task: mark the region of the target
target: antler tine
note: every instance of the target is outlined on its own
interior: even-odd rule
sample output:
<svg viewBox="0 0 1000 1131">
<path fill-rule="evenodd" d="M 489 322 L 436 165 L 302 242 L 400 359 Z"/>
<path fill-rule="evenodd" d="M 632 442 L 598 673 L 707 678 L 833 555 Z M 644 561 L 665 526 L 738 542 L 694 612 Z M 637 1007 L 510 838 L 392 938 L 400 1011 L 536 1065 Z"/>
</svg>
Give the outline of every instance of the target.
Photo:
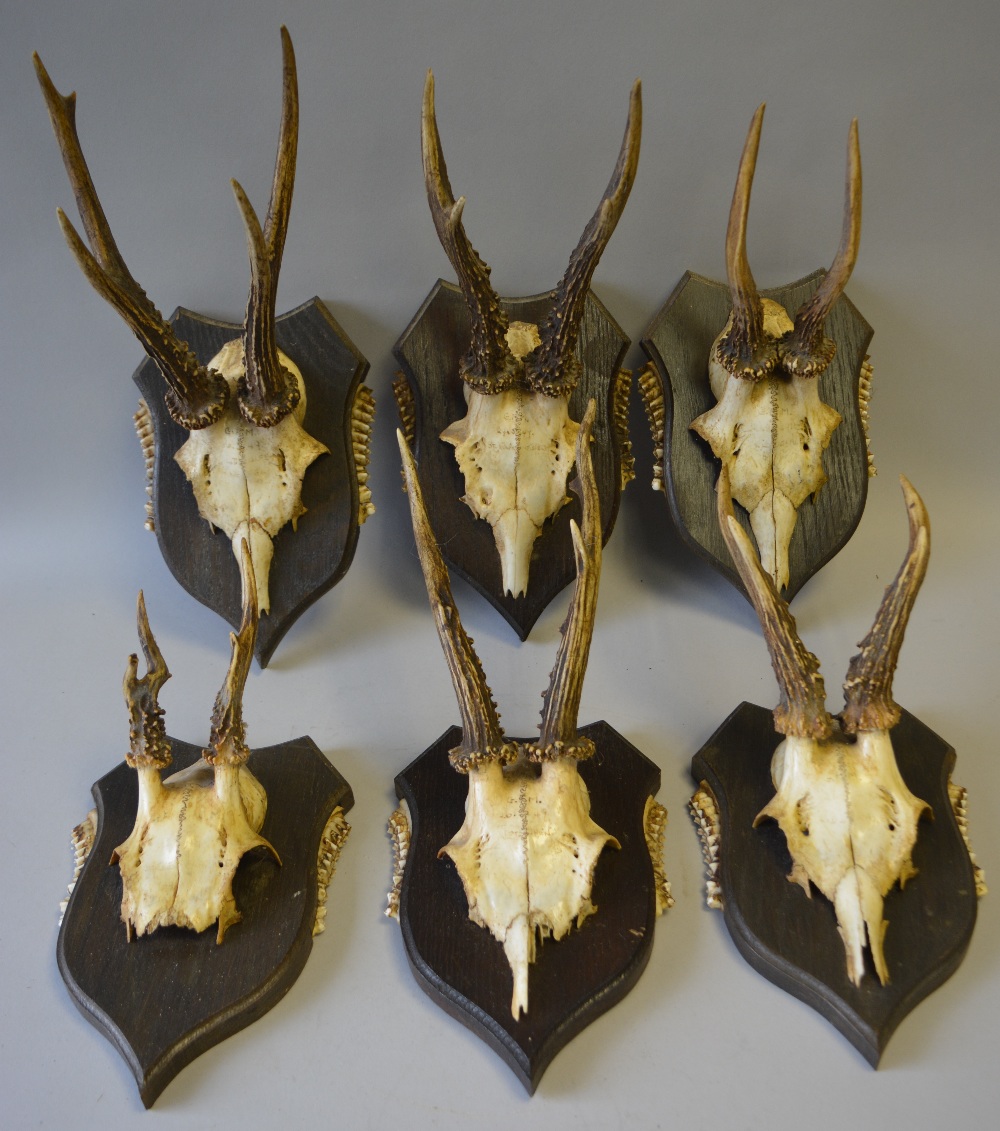
<svg viewBox="0 0 1000 1131">
<path fill-rule="evenodd" d="M 426 190 L 432 216 L 441 243 L 455 271 L 470 314 L 472 336 L 469 350 L 460 363 L 460 376 L 476 391 L 487 394 L 498 393 L 511 386 L 520 376 L 521 368 L 514 357 L 507 342 L 508 319 L 490 282 L 490 268 L 471 245 L 461 220 L 466 198 L 455 200 L 448 176 L 436 120 L 433 73 L 428 70 L 422 104 L 422 155 Z"/>
<path fill-rule="evenodd" d="M 781 346 L 782 360 L 789 372 L 805 377 L 818 376 L 830 364 L 836 349 L 834 342 L 824 336 L 825 320 L 848 282 L 856 261 L 860 242 L 862 207 L 862 180 L 857 118 L 852 121 L 849 133 L 844 212 L 841 240 L 834 261 L 816 292 L 800 308 L 796 315 L 793 333 Z"/>
<path fill-rule="evenodd" d="M 147 669 L 143 677 L 138 679 L 138 657 L 133 653 L 129 658 L 123 683 L 123 691 L 130 718 L 130 750 L 125 759 L 130 766 L 162 769 L 171 763 L 171 747 L 166 738 L 162 709 L 158 706 L 158 692 L 171 676 L 151 630 L 146 610 L 143 593 L 140 589 L 137 601 L 137 629 Z"/>
<path fill-rule="evenodd" d="M 462 720 L 463 735 L 461 743 L 450 752 L 450 761 L 456 770 L 466 772 L 488 762 L 507 762 L 516 758 L 516 747 L 506 743 L 494 701 L 472 641 L 465 632 L 451 591 L 449 576 L 433 533 L 425 507 L 414 461 L 407 442 L 401 431 L 397 431 L 416 546 L 435 623 L 452 679 Z"/>
<path fill-rule="evenodd" d="M 118 311 L 157 366 L 168 386 L 165 401 L 173 419 L 187 429 L 203 428 L 220 418 L 228 400 L 229 390 L 222 376 L 201 366 L 188 346 L 181 341 L 130 273 L 116 245 L 83 154 L 76 127 L 76 93 L 64 96 L 56 89 L 37 53 L 32 58 L 89 245 L 89 249 L 61 209 L 57 212 L 64 235 L 81 269 L 98 293 Z"/>
<path fill-rule="evenodd" d="M 245 225 L 251 269 L 251 281 L 244 325 L 245 376 L 240 380 L 238 390 L 240 411 L 249 422 L 260 427 L 272 427 L 290 413 L 300 401 L 301 393 L 296 379 L 279 361 L 275 337 L 276 293 L 294 186 L 299 117 L 297 75 L 293 46 L 287 29 L 283 26 L 281 32 L 283 59 L 283 95 L 281 124 L 269 205 L 263 230 L 255 211 L 241 185 L 234 180 L 232 185 Z"/>
<path fill-rule="evenodd" d="M 763 569 L 746 533 L 734 515 L 727 468 L 723 468 L 717 486 L 717 512 L 721 531 L 759 618 L 780 692 L 780 703 L 774 710 L 775 729 L 782 734 L 815 739 L 827 738 L 832 732 L 832 720 L 825 707 L 825 689 L 817 657 L 807 650 L 801 640 L 787 602 L 781 598 L 771 578 Z"/>
<path fill-rule="evenodd" d="M 716 358 L 730 374 L 744 379 L 759 380 L 774 368 L 776 358 L 772 349 L 760 350 L 764 340 L 762 305 L 748 261 L 746 239 L 749 204 L 765 107 L 762 102 L 752 118 L 742 153 L 728 221 L 726 241 L 726 268 L 733 306 L 730 329 L 718 342 Z"/>
<path fill-rule="evenodd" d="M 212 715 L 209 747 L 203 751 L 204 760 L 213 765 L 241 765 L 250 755 L 245 740 L 245 726 L 242 713 L 243 696 L 253 657 L 259 622 L 256 584 L 248 543 L 244 538 L 241 543 L 241 572 L 246 578 L 243 593 L 243 613 L 239 633 L 230 633 L 231 661 L 224 682 L 216 698 Z"/>
<path fill-rule="evenodd" d="M 907 509 L 909 525 L 909 541 L 907 553 L 894 581 L 886 590 L 872 629 L 859 645 L 861 650 L 850 662 L 844 686 L 845 708 L 840 717 L 843 729 L 850 734 L 860 730 L 888 730 L 898 722 L 901 710 L 892 698 L 892 681 L 910 613 L 926 572 L 930 549 L 929 519 L 922 499 L 906 478 L 901 475 L 900 480 Z"/>
<path fill-rule="evenodd" d="M 593 631 L 600 580 L 602 553 L 602 537 L 599 500 L 590 451 L 591 433 L 596 413 L 596 402 L 591 398 L 577 437 L 576 460 L 577 478 L 573 488 L 581 499 L 582 527 L 571 521 L 577 576 L 568 614 L 562 629 L 562 638 L 548 688 L 543 694 L 542 720 L 538 742 L 528 747 L 531 760 L 542 761 L 570 757 L 580 760 L 594 754 L 594 743 L 578 735 L 578 713 Z"/>
<path fill-rule="evenodd" d="M 566 271 L 555 292 L 552 309 L 540 332 L 541 343 L 526 364 L 526 376 L 533 390 L 551 396 L 569 395 L 577 385 L 582 367 L 575 351 L 587 294 L 596 267 L 623 211 L 635 179 L 639 157 L 642 122 L 641 82 L 637 79 L 631 88 L 628 118 L 622 143 L 613 173 L 600 203 L 585 229 L 571 257 Z"/>
</svg>

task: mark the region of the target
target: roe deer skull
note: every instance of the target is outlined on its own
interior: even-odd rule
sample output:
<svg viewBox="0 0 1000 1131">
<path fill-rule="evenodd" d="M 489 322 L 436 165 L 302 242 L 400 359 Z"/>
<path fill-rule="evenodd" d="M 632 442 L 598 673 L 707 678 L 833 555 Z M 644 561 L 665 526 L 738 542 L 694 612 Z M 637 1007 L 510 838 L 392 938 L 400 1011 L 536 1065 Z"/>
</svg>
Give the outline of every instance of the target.
<svg viewBox="0 0 1000 1131">
<path fill-rule="evenodd" d="M 435 621 L 452 677 L 462 718 L 463 741 L 449 753 L 452 766 L 469 777 L 465 819 L 460 831 L 438 853 L 453 860 L 463 884 L 471 921 L 487 928 L 502 945 L 513 975 L 512 1014 L 516 1021 L 528 1008 L 528 973 L 539 937 L 559 939 L 596 910 L 591 899 L 594 870 L 605 846 L 621 847 L 616 839 L 590 819 L 590 797 L 576 764 L 595 753 L 593 742 L 577 733 L 577 715 L 593 629 L 601 562 L 601 536 L 598 499 L 589 450 L 594 405 L 591 401 L 577 437 L 576 462 L 579 478 L 575 487 L 582 501 L 582 526 L 571 523 L 578 577 L 544 704 L 539 739 L 524 744 L 507 741 L 480 662 L 463 628 L 450 589 L 449 579 L 425 510 L 416 470 L 404 437 L 399 437 L 416 543 Z"/>
<path fill-rule="evenodd" d="M 910 611 L 926 571 L 929 552 L 929 523 L 922 499 L 903 476 L 901 482 L 909 520 L 909 548 L 894 582 L 887 588 L 873 626 L 850 663 L 844 687 L 845 708 L 836 721 L 827 712 L 819 661 L 803 645 L 788 607 L 757 558 L 748 536 L 733 514 L 727 471 L 723 468 L 718 489 L 720 527 L 759 617 L 781 692 L 781 702 L 774 712 L 776 730 L 786 736 L 774 753 L 770 772 L 777 792 L 754 821 L 775 820 L 783 832 L 793 863 L 789 880 L 800 884 L 808 897 L 814 885 L 833 903 L 850 980 L 859 986 L 865 969 L 864 952 L 868 948 L 880 983 L 890 981 L 884 951 L 883 898 L 898 881 L 901 888 L 915 873 L 911 858 L 920 819 L 931 807 L 910 792 L 898 770 L 890 735 L 901 713 L 892 696 L 892 680 Z"/>
<path fill-rule="evenodd" d="M 137 678 L 138 657 L 131 655 L 124 680 L 124 693 L 130 716 L 130 750 L 125 759 L 137 771 L 139 796 L 136 820 L 131 835 L 115 849 L 111 862 L 119 864 L 123 886 L 121 914 L 129 940 L 164 926 L 187 927 L 199 932 L 217 922 L 217 943 L 222 943 L 228 928 L 241 919 L 231 887 L 242 856 L 260 846 L 279 859 L 273 847 L 260 835 L 267 804 L 264 789 L 245 764 L 249 756 L 242 714 L 242 696 L 252 659 L 258 619 L 251 564 L 244 565 L 250 579 L 240 633 L 231 633 L 232 656 L 227 676 L 215 702 L 209 747 L 203 751 L 203 760 L 163 780 L 161 774 L 172 760 L 157 694 L 170 675 L 150 628 L 141 591 L 137 609 L 138 630 L 147 670 L 143 678 Z M 246 540 L 241 551 L 249 559 Z"/>
<path fill-rule="evenodd" d="M 242 339 L 230 342 L 205 366 L 200 365 L 187 344 L 179 339 L 130 273 L 116 245 L 84 158 L 75 123 L 76 94 L 60 95 L 36 53 L 35 66 L 83 224 L 86 244 L 60 209 L 58 214 L 64 235 L 86 278 L 126 321 L 157 366 L 166 383 L 165 401 L 172 419 L 192 434 L 175 456 L 191 485 L 201 516 L 229 537 L 238 563 L 242 540 L 248 541 L 257 587 L 256 600 L 261 613 L 270 611 L 268 581 L 274 535 L 289 522 L 294 526 L 305 509 L 301 500 L 302 480 L 310 464 L 329 449 L 304 432 L 305 391 L 300 372 L 275 345 L 275 297 L 293 190 L 298 130 L 298 95 L 294 53 L 288 31 L 282 27 L 283 111 L 270 203 L 263 229 L 241 185 L 231 182 L 246 228 L 251 270 L 251 282 Z"/>
<path fill-rule="evenodd" d="M 690 427 L 707 442 L 728 472 L 733 497 L 748 511 L 761 562 L 780 592 L 789 582 L 788 552 L 799 509 L 810 496 L 815 497 L 827 481 L 822 456 L 842 419 L 838 412 L 820 399 L 818 380 L 834 356 L 836 344 L 824 336 L 824 321 L 849 280 L 858 252 L 861 218 L 861 172 L 856 119 L 850 129 L 842 239 L 834 262 L 818 289 L 791 318 L 781 304 L 758 295 L 746 253 L 746 231 L 750 194 L 764 109 L 763 104 L 754 115 L 743 151 L 729 218 L 726 245 L 727 274 L 733 301 L 732 315 L 710 351 L 709 380 L 717 405 L 693 421 Z"/>
<path fill-rule="evenodd" d="M 427 195 L 438 236 L 456 272 L 471 320 L 471 345 L 459 365 L 468 407 L 467 415 L 441 432 L 441 439 L 455 447 L 455 457 L 465 481 L 464 501 L 476 516 L 491 525 L 501 565 L 503 591 L 517 597 L 527 592 L 532 549 L 543 527 L 565 504 L 579 424 L 570 419 L 568 403 L 583 368 L 576 351 L 579 329 L 592 276 L 628 199 L 637 169 L 641 128 L 641 87 L 638 79 L 632 88 L 628 121 L 618 160 L 602 201 L 586 228 L 555 293 L 552 310 L 542 326 L 509 321 L 490 282 L 490 269 L 467 239 L 462 218 L 466 198 L 455 199 L 449 182 L 435 116 L 433 74 L 427 73 L 422 114 L 422 152 Z"/>
</svg>

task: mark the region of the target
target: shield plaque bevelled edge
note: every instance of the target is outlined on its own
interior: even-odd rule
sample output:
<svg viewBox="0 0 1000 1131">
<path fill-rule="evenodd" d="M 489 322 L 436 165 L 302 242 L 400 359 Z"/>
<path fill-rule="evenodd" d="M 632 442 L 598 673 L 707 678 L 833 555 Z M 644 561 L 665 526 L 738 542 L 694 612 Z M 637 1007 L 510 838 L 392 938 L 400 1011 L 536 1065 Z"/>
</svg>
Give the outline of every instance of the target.
<svg viewBox="0 0 1000 1131">
<path fill-rule="evenodd" d="M 665 414 L 663 442 L 664 487 L 675 523 L 686 543 L 747 595 L 723 540 L 716 517 L 715 487 L 720 466 L 707 442 L 690 429 L 691 422 L 716 404 L 709 384 L 708 365 L 711 346 L 727 322 L 733 305 L 728 285 L 686 271 L 639 343 L 657 371 L 663 387 Z M 833 360 L 820 378 L 820 398 L 839 412 L 842 418 L 822 459 L 828 480 L 815 500 L 801 505 L 789 550 L 789 583 L 782 595 L 790 601 L 806 581 L 847 544 L 863 514 L 868 488 L 868 448 L 859 399 L 860 375 L 874 331 L 846 296 L 841 294 L 826 321 L 825 332 L 838 346 Z M 760 292 L 793 313 L 816 290 L 826 271 L 818 270 L 796 282 Z M 739 504 L 733 504 L 736 515 L 753 541 L 748 515 Z"/>
<path fill-rule="evenodd" d="M 326 824 L 336 805 L 348 811 L 354 803 L 351 788 L 309 737 L 251 751 L 248 765 L 268 793 L 268 809 L 261 833 L 274 847 L 282 862 L 280 866 L 264 850 L 254 850 L 241 861 L 232 890 L 243 919 L 228 929 L 224 942 L 217 945 L 214 925 L 200 933 L 177 927 L 162 927 L 129 943 L 121 916 L 122 884 L 119 868 L 108 864 L 113 850 L 129 836 L 135 822 L 138 793 L 136 772 L 123 762 L 93 785 L 98 821 L 96 839 L 72 891 L 58 938 L 58 967 L 74 1003 L 119 1051 L 135 1078 L 143 1103 L 148 1109 L 173 1078 L 197 1056 L 264 1015 L 287 993 L 304 967 L 311 949 L 318 902 L 318 853 Z M 171 739 L 174 755 L 171 773 L 201 758 L 201 747 Z"/>
<path fill-rule="evenodd" d="M 902 890 L 896 885 L 885 897 L 885 956 L 891 980 L 882 987 L 866 952 L 866 971 L 858 987 L 851 982 L 832 904 L 816 890 L 809 899 L 800 886 L 787 880 L 792 863 L 783 834 L 773 820 L 753 828 L 754 818 L 775 794 L 770 774 L 771 756 L 783 737 L 774 730 L 772 710 L 743 702 L 693 758 L 691 773 L 696 783 L 710 788 L 720 813 L 720 844 L 717 876 L 726 925 L 738 950 L 755 970 L 823 1015 L 876 1067 L 891 1036 L 903 1019 L 958 968 L 968 948 L 977 915 L 976 883 L 971 860 L 949 798 L 948 783 L 956 760 L 953 748 L 906 710 L 891 734 L 898 767 L 909 790 L 932 806 L 933 819 L 922 819 L 912 857 L 917 873 Z"/>
<path fill-rule="evenodd" d="M 439 279 L 393 349 L 413 396 L 414 419 L 411 443 L 419 468 L 421 487 L 434 532 L 446 563 L 492 603 L 524 641 L 545 606 L 576 576 L 569 519 L 580 521 L 580 503 L 570 487 L 570 501 L 546 524 L 534 546 L 526 595 L 515 598 L 503 592 L 499 559 L 490 524 L 477 518 L 462 500 L 466 488 L 451 445 L 439 439 L 441 431 L 466 415 L 467 407 L 457 366 L 470 341 L 470 319 L 459 287 Z M 616 378 L 630 341 L 593 292 L 588 292 L 577 347 L 584 370 L 569 403 L 571 419 L 582 420 L 589 399 L 596 400 L 596 417 L 592 432 L 592 458 L 598 491 L 604 544 L 609 539 L 617 516 L 622 487 L 623 438 L 615 424 L 614 405 Z M 521 298 L 499 299 L 510 320 L 541 324 L 552 306 L 552 293 Z"/>
<path fill-rule="evenodd" d="M 597 864 L 591 896 L 597 911 L 559 941 L 548 939 L 538 945 L 535 962 L 529 967 L 529 1009 L 515 1022 L 511 1012 L 512 975 L 501 945 L 489 931 L 471 922 L 462 882 L 451 861 L 437 854 L 462 826 L 469 779 L 451 768 L 447 752 L 461 740 L 461 727 L 452 727 L 395 778 L 396 793 L 410 808 L 411 836 L 400 893 L 399 918 L 406 954 L 417 982 L 444 1011 L 468 1027 L 500 1055 L 531 1095 L 554 1056 L 578 1033 L 623 998 L 637 982 L 651 955 L 656 909 L 654 873 L 643 824 L 645 802 L 660 788 L 660 769 L 604 721 L 580 729 L 597 744 L 597 754 L 578 766 L 590 794 L 592 818 L 621 843 L 621 851 L 606 847 Z"/>
<path fill-rule="evenodd" d="M 260 617 L 255 653 L 263 668 L 284 635 L 301 613 L 344 576 L 353 558 L 359 534 L 359 482 L 352 439 L 351 410 L 356 393 L 368 370 L 368 364 L 321 301 L 315 298 L 276 319 L 276 343 L 300 368 L 306 387 L 305 431 L 330 449 L 307 468 L 301 497 L 306 509 L 293 531 L 290 523 L 276 535 L 270 575 L 270 612 Z M 226 534 L 213 530 L 199 514 L 191 486 L 173 457 L 190 434 L 171 419 L 164 403 L 164 383 L 154 362 L 147 358 L 132 375 L 149 409 L 155 437 L 152 485 L 153 522 L 161 552 L 173 576 L 193 596 L 238 630 L 242 616 L 240 577 L 236 560 Z M 226 342 L 242 336 L 242 327 L 178 308 L 170 320 L 178 336 L 187 342 L 201 363 L 206 364 Z"/>
</svg>

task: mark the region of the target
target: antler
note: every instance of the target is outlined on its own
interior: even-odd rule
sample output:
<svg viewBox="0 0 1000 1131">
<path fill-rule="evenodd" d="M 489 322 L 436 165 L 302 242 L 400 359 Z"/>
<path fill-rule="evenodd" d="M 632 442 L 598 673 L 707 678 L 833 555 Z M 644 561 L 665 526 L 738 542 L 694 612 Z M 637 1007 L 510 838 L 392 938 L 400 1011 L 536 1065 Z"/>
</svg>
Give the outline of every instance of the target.
<svg viewBox="0 0 1000 1131">
<path fill-rule="evenodd" d="M 860 730 L 889 730 L 899 721 L 900 709 L 892 698 L 892 681 L 909 616 L 926 572 L 930 549 L 929 519 L 922 499 L 906 478 L 901 476 L 900 481 L 907 509 L 909 525 L 908 551 L 894 581 L 886 590 L 872 629 L 859 645 L 861 650 L 850 662 L 844 686 L 845 708 L 840 717 L 843 729 L 850 734 Z"/>
<path fill-rule="evenodd" d="M 535 391 L 551 396 L 569 395 L 576 386 L 582 367 L 576 352 L 576 345 L 588 290 L 596 267 L 623 211 L 633 185 L 638 165 L 642 119 L 641 83 L 637 78 L 631 90 L 629 112 L 624 136 L 614 171 L 599 206 L 584 231 L 555 294 L 552 309 L 540 332 L 541 343 L 526 363 L 525 371 L 528 382 Z"/>
<path fill-rule="evenodd" d="M 277 284 L 293 193 L 298 134 L 298 94 L 295 58 L 288 30 L 282 25 L 281 32 L 283 59 L 283 110 L 270 200 L 263 230 L 243 188 L 234 180 L 232 186 L 245 224 L 251 268 L 251 283 L 244 326 L 245 377 L 240 380 L 238 390 L 241 413 L 249 422 L 261 427 L 271 427 L 293 410 L 299 402 L 301 394 L 295 377 L 279 363 L 275 339 L 275 308 Z"/>
<path fill-rule="evenodd" d="M 165 400 L 172 419 L 187 429 L 200 429 L 216 421 L 225 409 L 230 391 L 222 376 L 200 365 L 187 344 L 180 340 L 129 271 L 115 243 L 82 151 L 75 122 L 76 94 L 60 95 L 36 52 L 32 57 L 88 241 L 89 249 L 60 208 L 57 213 L 66 241 L 91 285 L 119 312 L 156 364 L 168 386 Z"/>
<path fill-rule="evenodd" d="M 759 618 L 780 691 L 780 703 L 774 710 L 775 729 L 781 734 L 816 739 L 828 738 L 832 732 L 832 720 L 825 707 L 825 689 L 817 657 L 807 650 L 801 640 L 787 602 L 780 597 L 772 579 L 762 568 L 748 536 L 734 516 L 728 471 L 723 467 L 717 486 L 717 512 L 721 531 Z"/>
<path fill-rule="evenodd" d="M 243 695 L 252 661 L 259 620 L 256 583 L 248 543 L 244 538 L 241 543 L 241 574 L 245 576 L 243 614 L 239 633 L 230 633 L 231 659 L 225 680 L 216 698 L 212 715 L 209 747 L 203 751 L 204 760 L 213 766 L 224 765 L 236 766 L 246 762 L 250 752 L 245 740 L 245 726 L 242 713 Z"/>
<path fill-rule="evenodd" d="M 123 691 L 130 718 L 130 750 L 126 757 L 127 763 L 134 768 L 143 767 L 162 769 L 169 765 L 172 759 L 171 748 L 166 736 L 163 718 L 164 713 L 158 704 L 158 691 L 171 676 L 150 627 L 141 589 L 137 601 L 137 628 L 146 665 L 146 673 L 141 679 L 137 678 L 138 658 L 136 654 L 130 654 L 123 683 Z"/>
<path fill-rule="evenodd" d="M 773 369 L 777 360 L 775 351 L 764 335 L 762 305 L 749 264 L 746 247 L 746 234 L 750 197 L 765 106 L 762 102 L 752 118 L 742 153 L 728 221 L 725 252 L 727 275 L 733 305 L 730 330 L 719 339 L 716 352 L 717 361 L 733 376 L 758 381 Z"/>
<path fill-rule="evenodd" d="M 476 391 L 490 395 L 511 387 L 522 372 L 507 343 L 508 319 L 490 282 L 490 268 L 471 245 L 461 220 L 466 198 L 455 200 L 448 176 L 435 116 L 433 72 L 427 72 L 422 109 L 422 153 L 426 189 L 432 215 L 441 243 L 455 271 L 470 314 L 472 329 L 470 349 L 460 362 L 460 376 Z"/>
<path fill-rule="evenodd" d="M 862 182 L 857 119 L 853 119 L 849 133 L 844 212 L 841 241 L 833 263 L 814 295 L 802 305 L 796 314 L 793 333 L 780 345 L 783 366 L 794 375 L 808 377 L 820 375 L 829 364 L 836 351 L 835 343 L 824 336 L 825 319 L 847 284 L 856 262 L 860 240 L 862 204 Z"/>
<path fill-rule="evenodd" d="M 580 737 L 577 730 L 579 706 L 592 637 L 601 572 L 602 536 L 600 521 L 600 506 L 590 451 L 591 432 L 596 413 L 596 402 L 591 399 L 577 436 L 576 463 L 578 476 L 573 488 L 581 500 L 582 527 L 571 521 L 577 575 L 574 592 L 562 631 L 562 638 L 548 688 L 543 694 L 544 701 L 539 739 L 528 747 L 531 760 L 540 761 L 571 757 L 581 760 L 594 754 L 593 741 Z"/>
<path fill-rule="evenodd" d="M 499 722 L 499 716 L 473 643 L 464 630 L 451 591 L 449 577 L 426 512 L 413 458 L 405 437 L 397 430 L 416 545 L 437 630 L 452 678 L 462 720 L 463 734 L 461 743 L 450 752 L 449 758 L 455 769 L 464 772 L 488 762 L 505 763 L 516 759 L 516 746 L 507 743 Z"/>
</svg>

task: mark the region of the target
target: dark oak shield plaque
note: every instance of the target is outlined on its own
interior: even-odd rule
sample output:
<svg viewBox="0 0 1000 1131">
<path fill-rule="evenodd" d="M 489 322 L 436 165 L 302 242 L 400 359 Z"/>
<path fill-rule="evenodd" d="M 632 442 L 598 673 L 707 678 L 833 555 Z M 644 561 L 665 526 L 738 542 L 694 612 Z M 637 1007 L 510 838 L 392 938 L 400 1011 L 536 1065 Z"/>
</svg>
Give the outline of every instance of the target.
<svg viewBox="0 0 1000 1131">
<path fill-rule="evenodd" d="M 597 744 L 597 754 L 578 767 L 590 793 L 592 818 L 621 843 L 621 851 L 605 847 L 596 869 L 592 897 L 598 911 L 559 941 L 542 941 L 529 972 L 529 1010 L 515 1022 L 511 1012 L 512 974 L 500 943 L 470 919 L 461 879 L 450 860 L 438 858 L 438 850 L 452 838 L 464 821 L 467 778 L 451 768 L 447 752 L 461 740 L 461 729 L 453 726 L 396 778 L 396 794 L 409 805 L 412 833 L 400 897 L 399 916 L 406 953 L 417 982 L 438 1005 L 477 1034 L 505 1060 L 531 1094 L 554 1056 L 580 1031 L 624 997 L 639 978 L 651 954 L 656 913 L 654 875 L 643 823 L 645 802 L 660 786 L 660 770 L 604 721 L 580 729 Z"/>
<path fill-rule="evenodd" d="M 674 521 L 686 543 L 745 593 L 718 528 L 714 490 L 720 466 L 707 442 L 690 429 L 691 422 L 716 404 L 709 384 L 708 363 L 712 344 L 726 324 L 733 305 L 728 286 L 687 271 L 654 319 L 641 343 L 662 384 L 665 404 L 664 435 L 654 441 L 663 447 L 664 487 Z M 836 356 L 819 379 L 821 399 L 839 412 L 842 418 L 822 459 L 828 479 L 815 501 L 809 500 L 800 507 L 789 550 L 789 584 L 782 594 L 789 602 L 804 583 L 848 543 L 862 516 L 868 491 L 868 449 L 859 400 L 862 371 L 873 330 L 845 295 L 839 297 L 826 321 L 825 334 L 837 344 Z M 793 313 L 816 289 L 825 272 L 817 271 L 798 282 L 761 292 Z M 736 503 L 736 515 L 752 538 L 747 512 Z"/>
<path fill-rule="evenodd" d="M 709 785 L 720 813 L 721 845 L 718 875 L 726 925 L 738 949 L 754 969 L 825 1016 L 876 1068 L 889 1038 L 907 1014 L 956 970 L 969 945 L 977 914 L 976 883 L 971 860 L 949 800 L 948 783 L 956 758 L 953 749 L 905 709 L 891 736 L 898 766 L 908 789 L 932 806 L 934 820 L 922 819 L 912 858 L 918 874 L 902 889 L 895 887 L 886 895 L 884 917 L 889 923 L 884 942 L 890 981 L 882 987 L 870 962 L 859 987 L 851 982 L 832 904 L 816 890 L 809 899 L 801 888 L 786 879 L 792 864 L 783 833 L 772 820 L 753 829 L 754 817 L 775 794 L 770 775 L 770 758 L 783 737 L 775 732 L 771 710 L 743 702 L 692 760 L 692 775 L 697 783 Z"/>
<path fill-rule="evenodd" d="M 200 933 L 166 926 L 129 943 L 121 916 L 122 883 L 118 867 L 108 865 L 113 850 L 130 834 L 135 820 L 138 793 L 136 773 L 123 762 L 93 785 L 99 821 L 95 842 L 73 890 L 59 934 L 57 953 L 60 972 L 77 1007 L 117 1048 L 134 1074 L 144 1106 L 149 1107 L 178 1072 L 203 1052 L 262 1016 L 285 995 L 304 967 L 311 949 L 318 897 L 318 852 L 323 831 L 335 806 L 348 810 L 354 802 L 350 787 L 310 739 L 306 737 L 251 752 L 249 766 L 268 794 L 268 812 L 261 831 L 282 858 L 281 867 L 262 849 L 247 855 L 238 869 L 233 889 L 242 918 L 217 946 L 214 926 Z M 172 739 L 174 760 L 171 770 L 181 769 L 201 757 L 201 748 Z"/>
<path fill-rule="evenodd" d="M 467 351 L 471 331 L 468 310 L 458 286 L 439 280 L 393 349 L 413 396 L 413 436 L 410 443 L 419 466 L 422 490 L 438 544 L 450 570 L 463 577 L 501 612 L 523 641 L 551 599 L 576 576 L 569 523 L 571 518 L 581 521 L 579 502 L 575 495 L 544 528 L 534 546 L 527 592 L 517 599 L 503 592 L 499 559 L 490 524 L 477 518 L 462 500 L 466 488 L 451 445 L 439 439 L 441 431 L 466 415 L 467 408 L 458 371 L 460 357 Z M 591 397 L 597 402 L 592 449 L 605 544 L 613 529 L 621 496 L 623 455 L 631 468 L 627 433 L 615 422 L 616 377 L 630 341 L 591 291 L 582 317 L 578 346 L 583 372 L 570 400 L 570 418 L 580 422 Z M 552 305 L 552 293 L 500 301 L 511 321 L 543 322 Z"/>
<path fill-rule="evenodd" d="M 306 508 L 294 531 L 289 524 L 276 535 L 270 575 L 270 612 L 260 617 L 255 653 L 263 667 L 296 617 L 342 578 L 352 561 L 359 534 L 360 491 L 352 434 L 352 404 L 369 366 L 320 300 L 315 299 L 276 319 L 276 344 L 300 367 L 306 388 L 305 430 L 329 449 L 307 469 L 301 498 Z M 156 437 L 152 487 L 153 521 L 161 552 L 173 575 L 189 593 L 238 629 L 242 615 L 239 569 L 228 538 L 201 518 L 190 484 L 173 458 L 189 434 L 169 417 L 164 402 L 164 384 L 153 360 L 146 359 L 133 376 L 149 408 Z M 241 326 L 210 319 L 181 308 L 170 319 L 179 337 L 188 343 L 201 363 L 207 363 L 225 343 L 241 336 Z"/>
</svg>

